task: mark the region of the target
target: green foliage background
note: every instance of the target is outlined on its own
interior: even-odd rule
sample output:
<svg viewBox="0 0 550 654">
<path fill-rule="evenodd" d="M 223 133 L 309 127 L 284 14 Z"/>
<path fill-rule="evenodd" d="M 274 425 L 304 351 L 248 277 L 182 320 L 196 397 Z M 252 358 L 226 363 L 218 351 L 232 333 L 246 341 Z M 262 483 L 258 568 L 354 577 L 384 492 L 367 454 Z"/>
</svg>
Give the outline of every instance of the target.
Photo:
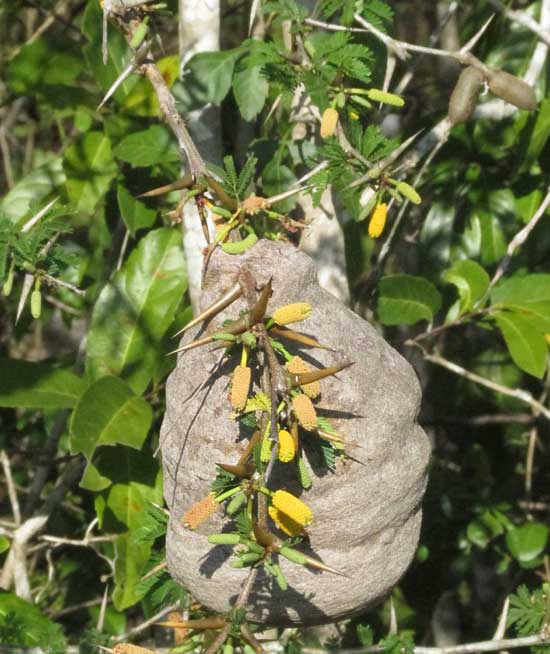
<svg viewBox="0 0 550 654">
<path fill-rule="evenodd" d="M 248 4 L 227 0 L 222 10 L 222 51 L 196 55 L 179 81 L 174 2 L 154 17 L 154 26 L 165 42 L 157 62 L 184 115 L 209 103 L 221 106 L 224 155 L 232 155 L 239 170 L 255 156 L 255 172 L 247 190 L 268 196 L 283 192 L 305 172 L 324 160 L 328 166 L 314 177 L 314 202 L 329 183 L 349 218 L 344 225 L 353 306 L 414 364 L 425 392 L 421 421 L 431 433 L 434 451 L 421 538 L 415 562 L 392 596 L 401 633 L 387 637 L 390 602 L 344 626 L 335 645 L 367 645 L 380 641 L 386 651 L 402 651 L 433 640 L 446 615 L 452 624 L 445 628 L 461 641 L 490 638 L 506 595 L 513 594 L 509 633 L 533 634 L 548 622 L 548 521 L 550 514 L 549 419 L 531 399 L 548 411 L 548 335 L 550 331 L 550 235 L 547 211 L 495 286 L 489 285 L 514 235 L 530 221 L 546 195 L 550 178 L 550 106 L 547 63 L 537 83 L 538 108 L 533 112 L 518 111 L 503 120 L 473 120 L 455 127 L 416 188 L 424 201 L 407 206 L 389 256 L 380 262 L 380 242 L 369 239 L 360 186 L 348 187 L 395 150 L 412 132 L 428 130 L 443 117 L 459 69 L 422 57 L 402 109 L 380 108 L 352 89 L 382 88 L 387 53 L 374 37 L 314 28 L 306 22 L 311 12 L 289 0 L 276 0 L 261 7 L 268 24 L 264 39 L 247 38 Z M 62 502 L 56 503 L 43 533 L 62 540 L 55 549 L 38 535 L 30 576 L 32 606 L 11 592 L 0 593 L 0 643 L 62 651 L 66 644 L 103 644 L 176 600 L 189 608 L 193 600 L 162 571 L 164 522 L 161 471 L 154 456 L 163 409 L 163 384 L 174 364 L 172 336 L 191 318 L 180 226 L 172 225 L 169 215 L 179 197 L 137 199 L 136 195 L 179 178 L 180 159 L 175 138 L 159 117 L 158 101 L 147 80 L 134 74 L 124 81 L 104 108 L 96 110 L 103 96 L 131 58 L 132 52 L 115 26 L 109 25 L 107 64 L 101 62 L 101 10 L 98 1 L 70 2 L 45 32 L 30 40 L 29 29 L 57 11 L 54 2 L 6 3 L 1 9 L 4 74 L 2 199 L 0 205 L 0 280 L 4 285 L 0 348 L 0 446 L 9 456 L 25 519 L 49 506 L 57 484 L 74 477 Z M 374 0 L 324 0 L 316 5 L 315 18 L 351 26 L 356 12 L 381 30 L 414 42 L 438 26 L 433 7 L 418 14 L 418 3 Z M 537 43 L 535 34 L 497 14 L 474 52 L 484 62 L 522 76 Z M 352 154 L 336 137 L 320 140 L 317 124 L 303 137 L 293 139 L 292 98 L 300 83 L 320 111 L 336 105 Z M 461 3 L 456 20 L 464 44 L 492 14 L 492 2 Z M 5 564 L 12 548 L 14 525 L 8 495 L 1 491 L 0 557 Z M 518 393 L 506 395 L 437 364 L 443 360 Z M 379 125 L 390 112 L 400 112 L 400 132 L 394 140 L 384 137 Z M 94 631 L 106 583 L 109 597 L 102 634 Z M 291 635 L 284 648 L 295 651 L 318 636 Z M 57 202 L 31 230 L 21 228 L 54 197 Z M 274 207 L 300 220 L 295 196 Z M 297 48 L 289 53 L 282 35 L 288 20 Z M 280 236 L 281 230 L 266 222 L 257 229 L 259 236 Z M 401 206 L 406 199 L 389 186 L 385 192 Z M 540 2 L 522 5 L 537 19 Z M 19 313 L 18 303 L 33 286 L 34 292 Z M 412 183 L 417 171 L 405 169 L 405 181 Z M 96 538 L 85 546 L 74 544 L 92 534 Z M 390 212 L 384 239 L 398 212 Z"/>
</svg>

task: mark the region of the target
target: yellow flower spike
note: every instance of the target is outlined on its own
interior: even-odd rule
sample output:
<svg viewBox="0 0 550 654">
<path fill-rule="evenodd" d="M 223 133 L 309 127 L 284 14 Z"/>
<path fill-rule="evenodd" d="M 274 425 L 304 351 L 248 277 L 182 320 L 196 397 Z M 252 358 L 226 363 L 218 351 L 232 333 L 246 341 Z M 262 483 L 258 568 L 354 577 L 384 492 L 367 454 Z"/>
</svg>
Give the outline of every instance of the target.
<svg viewBox="0 0 550 654">
<path fill-rule="evenodd" d="M 387 207 L 386 203 L 379 203 L 374 209 L 371 215 L 368 227 L 368 235 L 372 238 L 378 238 L 382 233 L 386 222 L 387 212 Z"/>
<path fill-rule="evenodd" d="M 242 367 L 246 367 L 247 366 L 248 358 L 248 350 L 247 346 L 243 343 L 240 366 Z"/>
<path fill-rule="evenodd" d="M 291 373 L 296 374 L 311 372 L 312 368 L 299 356 L 294 356 L 286 365 L 287 370 Z M 305 394 L 312 399 L 316 398 L 320 395 L 321 391 L 320 383 L 318 381 L 302 385 L 300 385 Z"/>
<path fill-rule="evenodd" d="M 190 529 L 194 530 L 204 522 L 211 516 L 218 511 L 219 505 L 211 494 L 209 494 L 201 500 L 193 505 L 182 517 L 182 523 Z"/>
<path fill-rule="evenodd" d="M 286 430 L 280 430 L 278 433 L 279 444 L 278 457 L 280 461 L 285 463 L 289 462 L 293 460 L 296 452 L 295 444 L 293 436 Z"/>
<path fill-rule="evenodd" d="M 230 400 L 231 404 L 236 411 L 241 411 L 245 408 L 251 380 L 251 369 L 245 366 L 237 365 L 234 371 L 230 395 Z"/>
<path fill-rule="evenodd" d="M 320 133 L 322 138 L 325 139 L 333 135 L 335 131 L 339 116 L 337 110 L 332 107 L 328 107 L 323 113 L 321 124 L 321 128 Z"/>
<path fill-rule="evenodd" d="M 293 410 L 301 426 L 308 431 L 314 431 L 317 427 L 317 416 L 313 405 L 310 398 L 304 394 L 300 394 L 293 398 L 292 405 Z"/>
<path fill-rule="evenodd" d="M 279 511 L 273 506 L 269 506 L 268 511 L 269 515 L 278 528 L 286 534 L 290 536 L 299 536 L 303 531 L 303 527 L 298 523 Z"/>
<path fill-rule="evenodd" d="M 272 504 L 278 511 L 286 516 L 299 525 L 304 526 L 311 524 L 313 517 L 311 509 L 303 502 L 290 493 L 284 490 L 277 490 L 272 497 Z"/>
<path fill-rule="evenodd" d="M 284 325 L 304 320 L 310 317 L 312 310 L 311 306 L 306 303 L 293 303 L 276 309 L 272 316 L 273 321 L 279 325 Z"/>
</svg>

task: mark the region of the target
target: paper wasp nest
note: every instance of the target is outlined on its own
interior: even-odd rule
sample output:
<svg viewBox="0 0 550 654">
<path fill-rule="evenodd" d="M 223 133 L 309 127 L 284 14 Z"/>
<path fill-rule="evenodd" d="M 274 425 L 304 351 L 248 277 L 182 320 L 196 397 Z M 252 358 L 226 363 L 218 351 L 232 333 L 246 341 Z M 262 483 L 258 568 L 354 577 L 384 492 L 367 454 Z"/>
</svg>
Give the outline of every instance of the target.
<svg viewBox="0 0 550 654">
<path fill-rule="evenodd" d="M 271 625 L 323 624 L 359 613 L 382 600 L 405 572 L 416 550 L 421 522 L 421 501 L 425 489 L 430 448 L 428 439 L 416 421 L 420 402 L 420 388 L 413 368 L 364 321 L 318 285 L 313 261 L 290 244 L 260 241 L 243 255 L 233 256 L 217 250 L 210 262 L 202 293 L 202 309 L 210 305 L 236 283 L 241 265 L 250 268 L 259 288 L 272 277 L 273 293 L 267 311 L 292 302 L 308 302 L 313 308 L 312 316 L 297 327 L 336 351 L 308 348 L 285 342 L 293 353 L 298 353 L 315 367 L 332 365 L 347 359 L 356 363 L 336 376 L 321 380 L 322 396 L 316 405 L 346 439 L 362 446 L 346 450 L 352 458 L 338 462 L 335 471 L 312 471 L 313 487 L 303 492 L 296 478 L 281 463 L 275 466 L 272 482 L 302 498 L 313 511 L 314 521 L 308 529 L 309 539 L 299 548 L 351 577 L 347 578 L 312 570 L 284 560 L 280 562 L 290 587 L 283 593 L 261 569 L 247 604 L 249 619 Z M 217 612 L 229 611 L 249 570 L 230 568 L 231 547 L 209 545 L 206 535 L 221 531 L 229 521 L 220 511 L 193 532 L 182 526 L 181 516 L 208 492 L 216 473 L 215 462 L 235 463 L 246 441 L 240 422 L 230 419 L 229 374 L 236 364 L 234 360 L 218 366 L 223 351 L 206 346 L 179 355 L 178 366 L 168 379 L 166 393 L 167 408 L 161 434 L 165 497 L 171 513 L 167 537 L 167 557 L 170 573 L 202 603 Z M 247 306 L 241 298 L 203 328 L 187 333 L 182 342 L 188 342 L 199 333 L 215 331 L 225 319 L 236 317 Z"/>
</svg>

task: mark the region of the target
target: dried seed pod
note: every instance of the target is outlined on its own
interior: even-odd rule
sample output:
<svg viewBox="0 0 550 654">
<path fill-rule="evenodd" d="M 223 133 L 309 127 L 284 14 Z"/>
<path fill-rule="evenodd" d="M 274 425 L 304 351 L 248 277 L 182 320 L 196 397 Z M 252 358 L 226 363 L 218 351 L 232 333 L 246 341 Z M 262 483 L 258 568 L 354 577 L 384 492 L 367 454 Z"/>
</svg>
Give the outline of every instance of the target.
<svg viewBox="0 0 550 654">
<path fill-rule="evenodd" d="M 322 138 L 326 139 L 334 134 L 338 120 L 338 113 L 336 109 L 329 107 L 324 112 L 322 117 L 321 128 L 320 133 Z"/>
<path fill-rule="evenodd" d="M 279 529 L 289 536 L 300 536 L 303 532 L 303 526 L 291 518 L 278 510 L 277 508 L 272 505 L 267 509 L 270 517 Z"/>
<path fill-rule="evenodd" d="M 300 356 L 294 356 L 286 365 L 287 370 L 291 373 L 296 374 L 311 372 L 311 368 Z M 321 391 L 320 383 L 318 381 L 301 385 L 302 390 L 311 398 L 314 399 L 320 395 Z"/>
<path fill-rule="evenodd" d="M 294 440 L 292 436 L 287 430 L 281 430 L 278 432 L 279 444 L 278 457 L 280 461 L 285 463 L 289 462 L 294 459 L 296 451 Z"/>
<path fill-rule="evenodd" d="M 276 309 L 272 316 L 273 321 L 279 325 L 284 325 L 305 320 L 311 315 L 312 308 L 309 304 L 301 302 L 302 303 L 293 303 Z"/>
<path fill-rule="evenodd" d="M 209 494 L 201 500 L 193 505 L 184 515 L 182 518 L 182 523 L 190 529 L 194 530 L 204 522 L 219 509 L 219 505 L 216 501 L 213 496 Z"/>
<path fill-rule="evenodd" d="M 311 524 L 313 517 L 311 509 L 303 502 L 290 493 L 284 490 L 277 490 L 272 497 L 272 505 L 281 513 L 300 525 L 305 526 Z"/>
<path fill-rule="evenodd" d="M 317 425 L 317 416 L 313 405 L 310 398 L 304 394 L 300 394 L 293 398 L 292 403 L 292 407 L 297 418 L 301 426 L 308 431 L 312 431 L 316 429 Z"/>
<path fill-rule="evenodd" d="M 461 73 L 451 95 L 448 112 L 450 120 L 454 124 L 464 122 L 469 119 L 473 112 L 477 103 L 481 88 L 485 78 L 482 72 L 478 69 L 472 66 L 468 66 Z"/>
<path fill-rule="evenodd" d="M 368 235 L 372 238 L 378 238 L 382 233 L 385 226 L 387 215 L 387 207 L 386 203 L 379 203 L 375 208 L 372 213 L 369 221 L 368 230 Z"/>
<path fill-rule="evenodd" d="M 534 90 L 529 84 L 505 71 L 500 69 L 494 69 L 489 72 L 488 82 L 491 92 L 497 96 L 521 109 L 532 111 L 536 109 L 537 103 L 536 96 Z"/>
<path fill-rule="evenodd" d="M 236 411 L 241 411 L 245 409 L 251 378 L 251 370 L 249 367 L 238 365 L 234 371 L 230 395 L 230 400 L 231 404 Z"/>
</svg>

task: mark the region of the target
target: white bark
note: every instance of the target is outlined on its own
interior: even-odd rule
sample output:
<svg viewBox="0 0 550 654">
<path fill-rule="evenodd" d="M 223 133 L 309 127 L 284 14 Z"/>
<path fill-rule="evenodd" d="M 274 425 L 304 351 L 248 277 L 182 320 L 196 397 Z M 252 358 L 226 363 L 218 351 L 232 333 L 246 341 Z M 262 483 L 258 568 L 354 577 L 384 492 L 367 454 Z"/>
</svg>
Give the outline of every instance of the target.
<svg viewBox="0 0 550 654">
<path fill-rule="evenodd" d="M 185 65 L 192 56 L 200 52 L 219 50 L 220 13 L 219 0 L 179 0 L 179 45 L 182 76 L 185 69 Z M 199 304 L 203 258 L 203 250 L 206 244 L 197 210 L 193 204 L 189 203 L 185 210 L 183 226 L 183 239 L 189 283 L 189 292 L 193 309 L 196 314 Z M 217 107 L 209 106 L 190 113 L 185 117 L 188 123 L 189 131 L 203 158 L 208 162 L 218 163 L 221 158 L 221 131 L 219 111 Z M 213 234 L 213 226 L 209 221 L 210 233 Z"/>
</svg>

